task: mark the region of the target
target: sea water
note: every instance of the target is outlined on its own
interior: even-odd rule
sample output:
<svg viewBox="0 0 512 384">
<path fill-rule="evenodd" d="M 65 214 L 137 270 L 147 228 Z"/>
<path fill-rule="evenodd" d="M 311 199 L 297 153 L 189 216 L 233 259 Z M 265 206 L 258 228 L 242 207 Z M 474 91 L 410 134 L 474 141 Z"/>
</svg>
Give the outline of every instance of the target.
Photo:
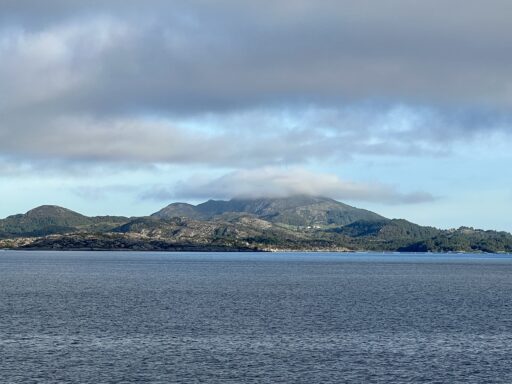
<svg viewBox="0 0 512 384">
<path fill-rule="evenodd" d="M 0 252 L 0 383 L 200 383 L 502 383 L 512 383 L 512 256 L 482 255 L 272 253 L 139 253 L 117 252 Z"/>
</svg>

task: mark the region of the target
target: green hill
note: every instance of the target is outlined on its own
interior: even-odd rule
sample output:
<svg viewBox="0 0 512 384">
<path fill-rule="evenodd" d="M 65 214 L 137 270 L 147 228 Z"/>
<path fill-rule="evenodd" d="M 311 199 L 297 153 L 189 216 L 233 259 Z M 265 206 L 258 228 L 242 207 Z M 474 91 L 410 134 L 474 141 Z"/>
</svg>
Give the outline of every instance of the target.
<svg viewBox="0 0 512 384">
<path fill-rule="evenodd" d="M 0 238 L 19 237 L 44 236 L 52 234 L 59 234 L 73 232 L 80 230 L 98 231 L 108 230 L 129 220 L 123 217 L 104 216 L 100 217 L 88 217 L 68 209 L 53 205 L 44 205 L 33 209 L 24 214 L 19 214 L 8 217 L 0 221 Z"/>
</svg>

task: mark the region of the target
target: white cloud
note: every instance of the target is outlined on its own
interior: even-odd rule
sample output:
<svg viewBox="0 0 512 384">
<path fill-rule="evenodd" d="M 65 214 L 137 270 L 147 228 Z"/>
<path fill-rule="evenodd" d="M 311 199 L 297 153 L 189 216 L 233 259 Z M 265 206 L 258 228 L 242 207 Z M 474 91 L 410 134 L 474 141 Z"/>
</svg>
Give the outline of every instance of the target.
<svg viewBox="0 0 512 384">
<path fill-rule="evenodd" d="M 147 199 L 166 200 L 177 198 L 205 199 L 212 198 L 223 199 L 237 197 L 251 198 L 266 197 L 284 197 L 298 195 L 324 196 L 340 200 L 375 202 L 386 204 L 404 204 L 428 202 L 436 199 L 431 194 L 424 192 L 403 193 L 390 185 L 352 182 L 341 179 L 335 175 L 323 173 L 316 173 L 299 167 L 287 168 L 265 167 L 256 169 L 240 170 L 232 172 L 220 177 L 212 179 L 204 175 L 196 176 L 177 184 L 177 188 L 168 188 L 160 186 L 155 187 L 145 192 L 142 197 Z"/>
</svg>

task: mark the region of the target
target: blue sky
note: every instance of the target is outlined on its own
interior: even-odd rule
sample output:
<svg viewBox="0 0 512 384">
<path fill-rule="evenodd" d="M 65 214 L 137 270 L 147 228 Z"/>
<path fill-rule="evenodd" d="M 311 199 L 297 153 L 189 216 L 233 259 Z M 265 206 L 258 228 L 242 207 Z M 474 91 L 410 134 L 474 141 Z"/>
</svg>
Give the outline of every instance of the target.
<svg viewBox="0 0 512 384">
<path fill-rule="evenodd" d="M 434 1 L 421 3 L 406 1 L 274 1 L 248 2 L 228 0 L 209 1 L 72 1 L 50 0 L 43 2 L 5 0 L 0 5 L 0 217 L 22 212 L 42 204 L 58 204 L 86 214 L 147 215 L 174 201 L 200 202 L 210 198 L 285 196 L 296 194 L 324 195 L 389 216 L 445 228 L 467 226 L 512 231 L 512 184 L 510 178 L 512 131 L 512 27 L 508 19 L 512 8 L 510 1 Z"/>
</svg>

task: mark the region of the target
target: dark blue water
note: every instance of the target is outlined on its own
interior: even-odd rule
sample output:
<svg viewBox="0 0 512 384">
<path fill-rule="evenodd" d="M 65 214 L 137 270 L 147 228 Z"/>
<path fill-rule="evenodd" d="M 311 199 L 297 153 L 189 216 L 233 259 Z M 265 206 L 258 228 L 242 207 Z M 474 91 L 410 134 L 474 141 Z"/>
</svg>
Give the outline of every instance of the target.
<svg viewBox="0 0 512 384">
<path fill-rule="evenodd" d="M 0 383 L 142 383 L 461 383 L 512 383 L 512 256 L 320 254 L 205 254 L 0 252 Z"/>
</svg>

